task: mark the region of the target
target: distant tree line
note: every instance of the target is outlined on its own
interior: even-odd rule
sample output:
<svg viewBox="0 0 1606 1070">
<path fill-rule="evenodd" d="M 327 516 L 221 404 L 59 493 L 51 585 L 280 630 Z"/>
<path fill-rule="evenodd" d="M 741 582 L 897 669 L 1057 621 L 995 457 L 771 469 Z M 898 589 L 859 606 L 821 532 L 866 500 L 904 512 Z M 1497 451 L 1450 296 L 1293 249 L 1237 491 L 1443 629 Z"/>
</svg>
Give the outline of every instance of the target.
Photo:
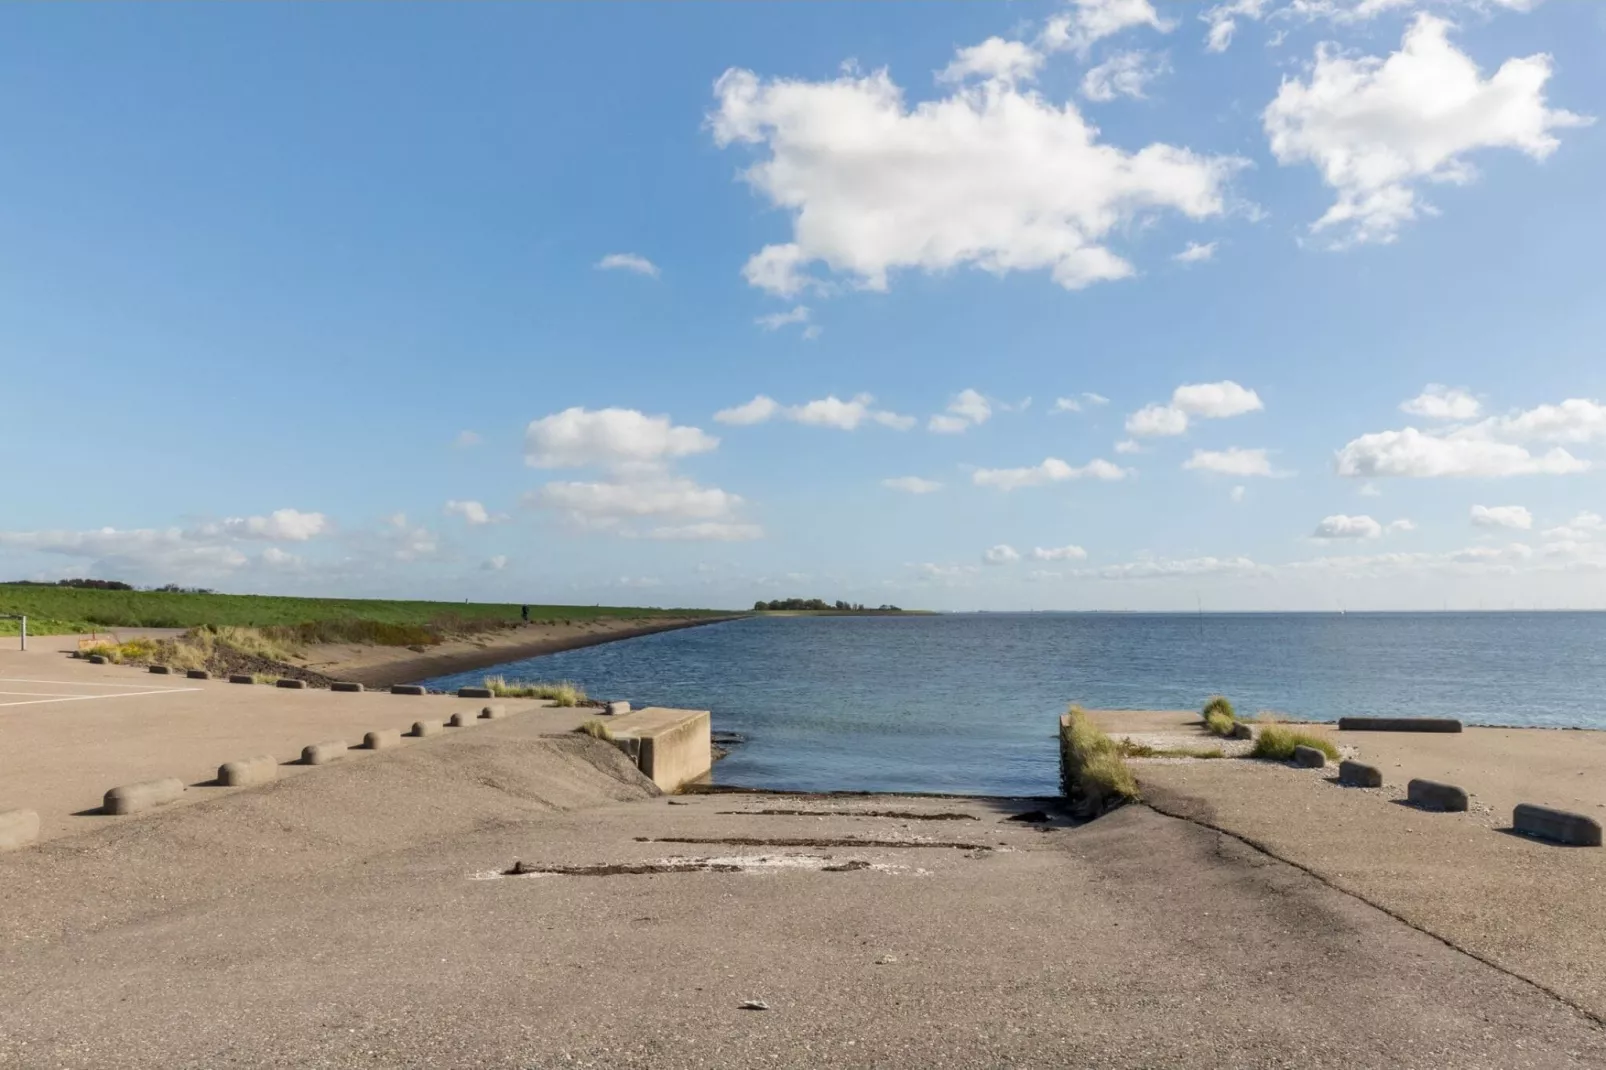
<svg viewBox="0 0 1606 1070">
<path fill-rule="evenodd" d="M 822 611 L 863 612 L 870 611 L 867 606 L 861 603 L 857 604 L 839 600 L 832 604 L 818 598 L 812 599 L 790 598 L 767 601 L 756 601 L 753 608 L 755 612 L 768 611 Z M 884 604 L 874 610 L 885 612 L 899 612 L 899 606 Z"/>
<path fill-rule="evenodd" d="M 58 587 L 116 591 L 133 591 L 138 589 L 132 585 L 121 581 L 83 578 L 71 578 L 52 582 L 23 580 L 9 581 L 11 585 L 24 586 Z M 170 583 L 159 587 L 146 588 L 147 590 L 163 593 L 198 594 L 215 594 L 214 590 L 195 587 L 186 587 Z"/>
</svg>

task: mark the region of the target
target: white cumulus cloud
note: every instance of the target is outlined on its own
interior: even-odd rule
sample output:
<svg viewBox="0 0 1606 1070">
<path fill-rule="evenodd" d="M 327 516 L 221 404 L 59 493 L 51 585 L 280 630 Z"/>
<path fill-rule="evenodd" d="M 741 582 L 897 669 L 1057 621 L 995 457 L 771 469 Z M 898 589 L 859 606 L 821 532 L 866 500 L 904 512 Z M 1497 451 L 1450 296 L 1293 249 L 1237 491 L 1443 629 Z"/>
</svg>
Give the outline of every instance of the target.
<svg viewBox="0 0 1606 1070">
<path fill-rule="evenodd" d="M 911 105 L 886 70 L 844 74 L 830 82 L 764 77 L 734 68 L 717 80 L 710 127 L 718 145 L 756 145 L 764 155 L 742 173 L 747 184 L 793 218 L 791 240 L 766 246 L 748 260 L 743 273 L 750 284 L 787 297 L 824 286 L 816 264 L 864 289 L 886 290 L 891 272 L 907 268 L 936 273 L 967 264 L 996 274 L 1044 270 L 1068 290 L 1130 276 L 1136 269 L 1107 243 L 1137 222 L 1168 211 L 1198 220 L 1224 213 L 1227 185 L 1245 161 L 1229 156 L 1209 156 L 1157 141 L 1132 153 L 1104 142 L 1072 103 L 1057 104 L 1002 77 L 954 87 L 948 96 Z M 1079 8 L 1073 22 L 1080 40 L 1125 17 L 1100 7 Z M 967 67 L 979 73 L 986 64 L 972 55 Z M 1139 5 L 1158 21 L 1146 0 Z M 989 61 L 997 72 L 1000 52 Z"/>
<path fill-rule="evenodd" d="M 525 458 L 529 466 L 543 468 L 655 465 L 717 448 L 718 439 L 694 427 L 673 425 L 668 416 L 648 416 L 637 410 L 614 408 L 598 410 L 573 407 L 531 422 L 526 431 Z"/>
<path fill-rule="evenodd" d="M 861 394 L 845 401 L 833 395 L 795 406 L 784 406 L 764 395 L 759 395 L 747 403 L 717 412 L 713 418 L 718 422 L 735 425 L 753 425 L 778 417 L 806 425 L 828 427 L 851 431 L 868 422 L 903 431 L 913 427 L 916 421 L 913 417 L 875 408 L 873 395 Z"/>
<path fill-rule="evenodd" d="M 1285 78 L 1275 99 L 1264 109 L 1263 122 L 1273 155 L 1283 165 L 1311 163 L 1337 195 L 1337 200 L 1312 226 L 1312 232 L 1335 231 L 1337 245 L 1392 242 L 1405 225 L 1433 209 L 1418 198 L 1417 187 L 1423 182 L 1468 183 L 1477 174 L 1466 156 L 1481 149 L 1510 148 L 1542 161 L 1559 147 L 1556 130 L 1583 125 L 1592 120 L 1546 106 L 1544 88 L 1552 73 L 1552 59 L 1544 53 L 1506 60 L 1492 76 L 1483 79 L 1474 61 L 1450 42 L 1448 21 L 1423 12 L 1406 31 L 1399 50 L 1386 58 L 1351 56 L 1328 44 L 1318 47 L 1308 80 Z"/>
<path fill-rule="evenodd" d="M 469 526 L 478 526 L 492 523 L 494 519 L 482 503 L 472 500 L 447 500 L 444 508 L 446 513 L 460 516 Z"/>
<path fill-rule="evenodd" d="M 1085 549 L 1074 544 L 1050 548 L 1036 547 L 1031 552 L 1032 560 L 1043 561 L 1056 561 L 1083 560 L 1088 556 Z"/>
<path fill-rule="evenodd" d="M 1018 562 L 1021 556 L 1017 550 L 1006 544 L 1000 544 L 986 550 L 983 555 L 985 563 L 992 565 L 1003 565 Z"/>
<path fill-rule="evenodd" d="M 1463 421 L 1476 418 L 1481 412 L 1481 403 L 1467 391 L 1438 384 L 1429 384 L 1419 395 L 1402 403 L 1398 408 L 1405 413 L 1431 419 Z"/>
<path fill-rule="evenodd" d="M 1164 54 L 1156 56 L 1141 50 L 1115 52 L 1104 61 L 1085 72 L 1080 88 L 1082 95 L 1093 102 L 1110 102 L 1121 96 L 1144 100 L 1148 84 L 1170 71 L 1168 59 Z"/>
<path fill-rule="evenodd" d="M 1127 433 L 1140 437 L 1176 436 L 1185 433 L 1190 424 L 1190 418 L 1225 419 L 1264 409 L 1263 403 L 1255 391 L 1230 380 L 1212 383 L 1186 384 L 1175 388 L 1169 404 L 1151 403 L 1129 416 L 1125 424 Z"/>
<path fill-rule="evenodd" d="M 1213 258 L 1218 246 L 1216 242 L 1205 243 L 1189 242 L 1183 250 L 1173 255 L 1172 260 L 1183 263 L 1198 263 L 1208 261 Z"/>
<path fill-rule="evenodd" d="M 1374 518 L 1364 515 L 1352 516 L 1339 514 L 1326 517 L 1318 523 L 1314 532 L 1314 538 L 1329 540 L 1338 539 L 1373 539 L 1381 537 L 1383 533 L 1383 526 Z"/>
<path fill-rule="evenodd" d="M 1271 477 L 1279 474 L 1273 471 L 1266 449 L 1250 449 L 1231 447 L 1224 450 L 1210 450 L 1196 449 L 1182 465 L 1183 469 L 1243 477 Z"/>
<path fill-rule="evenodd" d="M 938 433 L 960 433 L 972 426 L 985 422 L 992 415 L 992 406 L 988 399 L 973 389 L 967 388 L 956 395 L 947 407 L 946 412 L 932 416 L 928 422 L 928 430 Z"/>
<path fill-rule="evenodd" d="M 1495 506 L 1473 505 L 1470 511 L 1470 519 L 1473 524 L 1482 527 L 1528 530 L 1533 527 L 1533 517 L 1528 509 L 1519 505 Z"/>
<path fill-rule="evenodd" d="M 1000 79 L 1008 82 L 1032 80 L 1045 59 L 1042 53 L 1020 41 L 1006 40 L 995 35 L 977 45 L 959 49 L 950 64 L 936 76 L 939 82 L 958 83 L 974 77 L 986 79 Z"/>
<path fill-rule="evenodd" d="M 940 482 L 916 476 L 904 476 L 884 479 L 881 484 L 887 488 L 917 495 L 929 494 L 941 490 L 944 485 Z"/>
<path fill-rule="evenodd" d="M 599 260 L 595 266 L 602 270 L 622 270 L 656 278 L 660 273 L 658 267 L 648 259 L 635 253 L 615 253 L 606 255 Z"/>
<path fill-rule="evenodd" d="M 781 407 L 775 400 L 765 395 L 759 394 L 747 403 L 718 411 L 713 418 L 717 422 L 733 425 L 751 425 L 767 421 L 778 413 Z"/>
<path fill-rule="evenodd" d="M 1146 27 L 1161 33 L 1170 32 L 1176 24 L 1160 16 L 1151 0 L 1072 0 L 1068 11 L 1049 20 L 1041 36 L 1042 47 L 1051 50 L 1071 49 L 1084 57 L 1095 42 L 1135 27 Z"/>
<path fill-rule="evenodd" d="M 1558 447 L 1538 456 L 1518 443 L 1496 441 L 1480 433 L 1435 434 L 1408 428 L 1362 435 L 1346 444 L 1338 453 L 1337 472 L 1343 476 L 1371 478 L 1388 476 L 1414 478 L 1460 477 L 1491 478 L 1540 474 L 1561 475 L 1586 471 L 1590 464 Z"/>
<path fill-rule="evenodd" d="M 218 526 L 223 533 L 239 538 L 260 539 L 279 541 L 306 541 L 326 531 L 330 524 L 324 514 L 315 512 L 303 512 L 290 508 L 283 508 L 264 516 L 225 519 Z"/>
<path fill-rule="evenodd" d="M 1073 466 L 1060 459 L 1049 457 L 1036 466 L 1006 469 L 978 469 L 971 475 L 974 485 L 995 487 L 1006 491 L 1049 483 L 1089 478 L 1105 481 L 1125 479 L 1129 471 L 1102 459 L 1095 459 L 1082 466 Z"/>
</svg>

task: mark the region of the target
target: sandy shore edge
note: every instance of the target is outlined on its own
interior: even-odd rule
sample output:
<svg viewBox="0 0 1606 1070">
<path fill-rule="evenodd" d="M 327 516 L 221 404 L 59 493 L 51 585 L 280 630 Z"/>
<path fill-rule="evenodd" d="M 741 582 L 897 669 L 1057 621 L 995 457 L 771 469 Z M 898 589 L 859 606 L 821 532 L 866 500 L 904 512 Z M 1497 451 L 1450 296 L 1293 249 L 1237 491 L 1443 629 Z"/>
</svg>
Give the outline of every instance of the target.
<svg viewBox="0 0 1606 1070">
<path fill-rule="evenodd" d="M 514 636 L 483 646 L 412 655 L 376 664 L 343 665 L 340 659 L 314 663 L 307 666 L 336 679 L 349 680 L 370 687 L 382 687 L 405 683 L 413 683 L 440 676 L 488 668 L 533 657 L 682 629 L 728 622 L 742 617 L 734 616 L 686 618 L 657 621 L 632 627 L 602 632 L 581 632 L 521 640 Z"/>
</svg>

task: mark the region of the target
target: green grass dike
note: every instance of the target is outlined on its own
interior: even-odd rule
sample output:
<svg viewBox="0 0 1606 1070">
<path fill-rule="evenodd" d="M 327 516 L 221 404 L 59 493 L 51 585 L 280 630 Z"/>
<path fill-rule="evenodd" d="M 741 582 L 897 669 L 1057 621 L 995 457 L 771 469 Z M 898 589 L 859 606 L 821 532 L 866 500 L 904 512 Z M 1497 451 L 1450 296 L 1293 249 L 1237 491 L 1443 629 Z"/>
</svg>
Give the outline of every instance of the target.
<svg viewBox="0 0 1606 1070">
<path fill-rule="evenodd" d="M 489 630 L 521 622 L 521 604 L 399 600 L 310 598 L 261 595 L 236 595 L 205 592 L 118 590 L 10 583 L 0 585 L 0 615 L 27 615 L 30 634 L 69 634 L 127 627 L 165 628 L 238 627 L 284 630 L 301 642 L 365 642 L 395 645 L 426 643 L 439 634 Z M 640 619 L 730 616 L 728 612 L 709 610 L 531 604 L 530 620 L 542 623 L 566 623 L 604 619 Z M 0 620 L 0 634 L 16 634 L 20 622 Z"/>
</svg>

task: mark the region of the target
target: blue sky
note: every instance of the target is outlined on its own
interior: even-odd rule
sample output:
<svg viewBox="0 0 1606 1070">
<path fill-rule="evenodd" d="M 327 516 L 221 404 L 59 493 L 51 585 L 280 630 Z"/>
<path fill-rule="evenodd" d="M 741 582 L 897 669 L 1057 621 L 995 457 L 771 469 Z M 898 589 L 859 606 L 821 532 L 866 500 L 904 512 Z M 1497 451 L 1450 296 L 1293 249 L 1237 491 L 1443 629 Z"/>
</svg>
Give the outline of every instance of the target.
<svg viewBox="0 0 1606 1070">
<path fill-rule="evenodd" d="M 1041 4 L 22 6 L 0 11 L 0 397 L 4 406 L 0 574 L 37 579 L 89 575 L 237 591 L 716 606 L 794 595 L 949 609 L 1324 609 L 1606 606 L 1606 375 L 1603 285 L 1606 13 L 1594 4 L 1508 0 L 1240 0 L 1215 6 L 1082 0 Z"/>
</svg>

